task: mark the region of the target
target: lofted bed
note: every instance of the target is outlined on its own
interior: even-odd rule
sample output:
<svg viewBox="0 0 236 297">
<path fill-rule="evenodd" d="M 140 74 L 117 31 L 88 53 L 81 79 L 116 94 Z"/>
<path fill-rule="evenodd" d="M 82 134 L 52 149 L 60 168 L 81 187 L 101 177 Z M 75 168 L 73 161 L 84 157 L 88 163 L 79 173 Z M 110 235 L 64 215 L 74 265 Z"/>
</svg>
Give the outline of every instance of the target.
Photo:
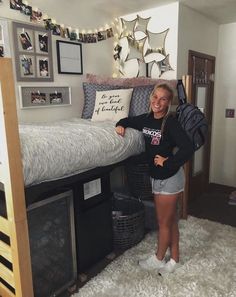
<svg viewBox="0 0 236 297">
<path fill-rule="evenodd" d="M 80 261 L 77 264 L 75 259 L 71 259 L 71 279 L 66 280 L 66 286 L 73 284 L 77 277 L 77 272 L 83 267 L 82 250 L 88 249 L 89 245 L 93 245 L 94 241 L 89 241 L 84 245 L 80 242 L 85 240 L 86 233 L 97 227 L 91 223 L 91 217 L 96 217 L 98 211 L 104 217 L 108 216 L 110 211 L 110 203 L 108 198 L 111 194 L 109 180 L 110 173 L 114 168 L 123 164 L 131 156 L 142 152 L 142 147 L 137 151 L 130 151 L 128 155 L 122 157 L 106 163 L 94 163 L 92 167 L 86 165 L 81 168 L 79 163 L 71 172 L 67 171 L 60 174 L 51 179 L 44 175 L 40 180 L 33 180 L 31 175 L 27 179 L 26 174 L 31 168 L 25 169 L 22 153 L 22 141 L 19 135 L 19 126 L 17 116 L 15 96 L 15 86 L 11 59 L 5 58 L 0 59 L 0 128 L 1 132 L 0 155 L 0 199 L 3 206 L 0 215 L 0 297 L 30 297 L 37 296 L 33 281 L 35 275 L 32 269 L 32 262 L 34 257 L 30 241 L 31 227 L 34 213 L 39 202 L 53 196 L 53 202 L 60 198 L 74 197 L 69 206 L 70 212 L 66 213 L 72 228 L 68 231 L 63 229 L 64 232 L 71 232 L 75 223 L 75 230 L 70 238 L 71 242 L 69 248 L 72 252 L 76 247 L 75 241 L 81 252 L 76 254 Z M 84 185 L 92 181 L 96 181 L 101 180 L 100 194 L 93 199 L 87 199 L 81 200 L 76 198 L 84 195 Z M 112 247 L 111 238 L 105 237 L 93 240 L 101 241 L 101 248 L 104 253 L 108 253 Z M 182 218 L 187 218 L 187 194 L 182 196 L 181 211 Z M 183 79 L 188 97 L 190 99 L 190 77 L 186 75 Z M 188 193 L 188 163 L 185 168 L 187 179 L 185 193 Z M 88 218 L 83 216 L 82 210 L 88 211 L 93 206 Z M 68 125 L 75 127 L 78 120 L 71 120 Z M 81 231 L 78 226 L 83 224 L 89 229 Z M 111 226 L 106 227 L 104 234 L 111 232 Z M 84 267 L 89 264 L 91 259 L 87 259 Z M 105 197 L 102 203 L 96 201 Z M 82 125 L 86 125 L 86 120 L 82 120 Z M 33 129 L 43 129 L 41 125 Z M 107 220 L 101 223 L 107 226 Z M 40 134 L 34 134 L 40 138 Z M 52 136 L 52 141 L 56 140 Z M 64 128 L 60 126 L 61 131 Z M 96 154 L 97 150 L 92 153 Z M 98 221 L 101 217 L 97 217 Z"/>
</svg>

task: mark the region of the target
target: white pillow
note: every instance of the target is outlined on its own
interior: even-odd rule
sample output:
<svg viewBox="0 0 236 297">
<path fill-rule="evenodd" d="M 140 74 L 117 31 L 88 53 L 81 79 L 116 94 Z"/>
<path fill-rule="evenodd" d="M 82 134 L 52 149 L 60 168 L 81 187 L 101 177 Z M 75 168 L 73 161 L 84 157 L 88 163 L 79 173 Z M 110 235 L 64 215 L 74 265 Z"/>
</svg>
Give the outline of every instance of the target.
<svg viewBox="0 0 236 297">
<path fill-rule="evenodd" d="M 96 91 L 96 96 L 95 105 L 93 113 L 91 120 L 94 121 L 104 121 L 108 120 L 112 121 L 116 121 L 120 120 L 120 119 L 128 116 L 130 103 L 133 89 L 129 89 L 122 89 L 103 91 Z"/>
</svg>

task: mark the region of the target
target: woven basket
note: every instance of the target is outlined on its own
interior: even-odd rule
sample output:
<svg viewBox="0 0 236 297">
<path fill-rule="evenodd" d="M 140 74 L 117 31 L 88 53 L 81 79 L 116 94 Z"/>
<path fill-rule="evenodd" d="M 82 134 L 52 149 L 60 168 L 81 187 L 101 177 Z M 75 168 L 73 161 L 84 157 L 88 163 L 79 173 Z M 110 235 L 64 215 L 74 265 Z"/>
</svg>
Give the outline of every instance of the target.
<svg viewBox="0 0 236 297">
<path fill-rule="evenodd" d="M 152 200 L 153 198 L 152 190 L 151 185 L 149 171 L 149 167 L 147 163 L 140 163 L 136 164 L 131 162 L 126 164 L 125 168 L 127 177 L 127 181 L 129 189 L 131 195 L 142 200 Z"/>
<path fill-rule="evenodd" d="M 112 212 L 113 228 L 113 244 L 115 249 L 126 249 L 131 247 L 139 242 L 143 239 L 144 235 L 144 207 L 143 203 L 139 200 L 125 196 L 124 195 L 115 193 L 113 200 Z"/>
</svg>

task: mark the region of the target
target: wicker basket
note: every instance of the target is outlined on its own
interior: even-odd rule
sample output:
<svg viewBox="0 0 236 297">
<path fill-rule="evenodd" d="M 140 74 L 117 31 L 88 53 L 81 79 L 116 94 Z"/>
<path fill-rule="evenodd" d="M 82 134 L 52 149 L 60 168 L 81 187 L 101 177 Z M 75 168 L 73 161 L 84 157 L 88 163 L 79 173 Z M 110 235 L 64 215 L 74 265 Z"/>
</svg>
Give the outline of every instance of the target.
<svg viewBox="0 0 236 297">
<path fill-rule="evenodd" d="M 131 163 L 127 163 L 126 168 L 125 166 L 126 171 L 128 187 L 130 192 L 133 196 L 142 200 L 153 200 L 153 197 L 151 185 L 149 171 L 149 167 L 147 163 L 139 163 L 137 164 L 129 162 Z"/>
<path fill-rule="evenodd" d="M 131 247 L 139 242 L 143 239 L 144 235 L 144 206 L 142 201 L 136 199 L 131 197 L 116 193 L 115 192 L 113 200 L 113 209 L 112 213 L 113 223 L 113 244 L 115 249 L 126 249 Z"/>
</svg>

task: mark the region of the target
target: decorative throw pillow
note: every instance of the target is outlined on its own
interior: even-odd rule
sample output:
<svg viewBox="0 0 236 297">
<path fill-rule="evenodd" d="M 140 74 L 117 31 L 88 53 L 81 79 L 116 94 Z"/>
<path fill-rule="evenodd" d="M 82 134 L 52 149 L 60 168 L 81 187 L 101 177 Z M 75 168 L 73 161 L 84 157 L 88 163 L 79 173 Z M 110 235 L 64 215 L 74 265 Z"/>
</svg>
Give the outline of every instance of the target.
<svg viewBox="0 0 236 297">
<path fill-rule="evenodd" d="M 141 114 L 146 113 L 149 111 L 149 107 L 150 95 L 153 90 L 155 85 L 143 85 L 145 86 L 140 86 L 134 87 L 131 100 L 130 107 L 129 116 L 136 116 Z"/>
<path fill-rule="evenodd" d="M 91 119 L 94 110 L 96 95 L 96 91 L 101 91 L 117 89 L 121 89 L 123 87 L 119 86 L 114 86 L 101 84 L 87 83 L 84 82 L 83 84 L 84 96 L 84 105 L 82 114 L 82 118 L 87 119 Z"/>
<path fill-rule="evenodd" d="M 116 89 L 118 90 L 102 91 L 97 91 L 96 94 L 96 98 L 94 110 L 93 115 L 91 120 L 94 121 L 104 121 L 108 120 L 112 121 L 116 121 L 120 120 L 120 119 L 128 116 L 129 112 L 130 101 L 131 99 L 133 89 Z"/>
</svg>

